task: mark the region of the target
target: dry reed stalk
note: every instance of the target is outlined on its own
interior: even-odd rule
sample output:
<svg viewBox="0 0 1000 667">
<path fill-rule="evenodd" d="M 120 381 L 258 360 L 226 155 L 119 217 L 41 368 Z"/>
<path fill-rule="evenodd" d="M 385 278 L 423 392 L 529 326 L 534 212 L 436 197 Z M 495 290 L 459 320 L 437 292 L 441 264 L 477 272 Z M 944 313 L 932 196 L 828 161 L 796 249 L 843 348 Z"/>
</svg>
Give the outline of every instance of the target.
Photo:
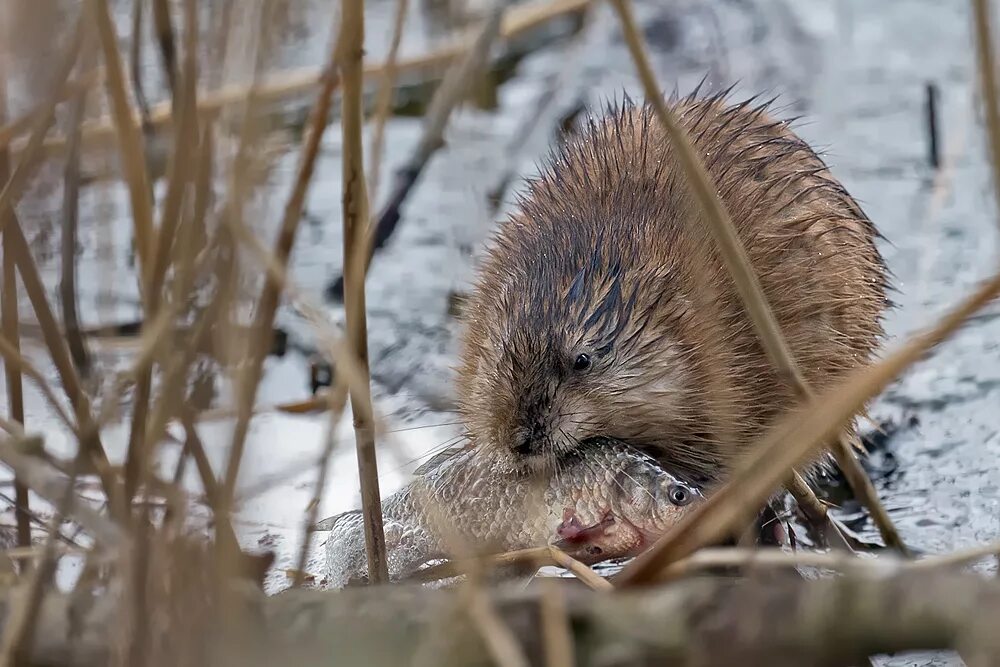
<svg viewBox="0 0 1000 667">
<path fill-rule="evenodd" d="M 660 582 L 670 581 L 711 568 L 735 567 L 748 570 L 766 568 L 793 568 L 803 566 L 842 572 L 886 572 L 932 570 L 960 567 L 1000 552 L 1000 542 L 945 554 L 913 560 L 886 555 L 875 558 L 861 558 L 841 553 L 824 553 L 801 550 L 791 553 L 774 549 L 738 548 L 706 548 L 672 564 L 663 571 Z"/>
<path fill-rule="evenodd" d="M 909 562 L 893 558 L 883 558 L 865 559 L 840 552 L 822 553 L 811 551 L 799 551 L 788 553 L 775 549 L 737 548 L 705 548 L 668 566 L 661 574 L 660 581 L 671 581 L 712 568 L 738 568 L 748 570 L 767 568 L 772 569 L 793 569 L 801 566 L 818 568 L 836 571 L 888 571 L 905 566 Z"/>
<path fill-rule="evenodd" d="M 154 27 L 169 88 L 172 94 L 176 90 L 177 80 L 176 53 L 175 42 L 169 4 L 168 0 L 153 0 L 153 11 Z"/>
<path fill-rule="evenodd" d="M 990 24 L 990 9 L 987 0 L 972 0 L 977 59 L 980 78 L 981 94 L 986 114 L 986 122 L 992 162 L 992 170 L 995 200 L 1000 207 L 1000 103 L 998 95 L 993 47 Z"/>
<path fill-rule="evenodd" d="M 730 534 L 743 514 L 746 506 L 763 502 L 789 471 L 806 460 L 863 405 L 902 373 L 925 356 L 928 351 L 955 333 L 967 319 L 1000 294 L 1000 273 L 982 285 L 928 329 L 912 336 L 897 351 L 872 365 L 855 369 L 840 382 L 782 418 L 759 439 L 750 456 L 736 470 L 730 480 L 697 509 L 626 567 L 615 579 L 617 586 L 633 586 L 657 580 L 668 565 Z"/>
<path fill-rule="evenodd" d="M 48 534 L 40 561 L 31 573 L 28 583 L 24 601 L 15 608 L 4 628 L 3 636 L 0 642 L 0 664 L 5 665 L 25 664 L 29 662 L 35 638 L 40 613 L 46 592 L 50 585 L 55 572 L 57 561 L 56 536 L 60 534 L 59 526 L 63 518 L 69 514 L 72 508 L 76 481 L 82 468 L 85 455 L 84 447 L 80 447 L 73 464 L 66 488 L 48 525 Z"/>
<path fill-rule="evenodd" d="M 575 663 L 574 648 L 572 632 L 569 620 L 565 591 L 558 583 L 550 578 L 545 578 L 541 583 L 544 591 L 539 597 L 542 634 L 544 641 L 544 654 L 547 667 L 573 667 Z"/>
<path fill-rule="evenodd" d="M 833 535 L 840 536 L 839 530 L 833 522 L 827 522 L 827 508 L 816 496 L 805 480 L 798 472 L 794 471 L 785 486 L 812 526 L 826 526 L 834 528 Z"/>
<path fill-rule="evenodd" d="M 24 453 L 44 451 L 41 438 L 29 435 L 21 438 L 0 439 L 0 460 L 22 478 L 27 487 L 45 501 L 59 508 L 60 501 L 72 487 L 68 482 L 67 475 L 56 470 L 52 465 L 35 455 Z M 83 502 L 74 506 L 67 514 L 87 533 L 93 537 L 99 550 L 110 552 L 121 547 L 125 539 L 125 535 L 120 527 L 110 519 Z"/>
<path fill-rule="evenodd" d="M 29 133 L 39 117 L 45 114 L 45 109 L 50 105 L 50 100 L 44 100 L 12 121 L 0 120 L 0 150 L 7 150 L 11 141 L 24 134 Z M 92 68 L 74 79 L 65 81 L 56 89 L 55 100 L 56 105 L 77 95 L 82 90 L 88 90 L 100 80 L 102 71 L 98 68 Z"/>
<path fill-rule="evenodd" d="M 15 373 L 19 376 L 26 375 L 35 382 L 44 397 L 49 403 L 58 418 L 69 430 L 76 432 L 77 428 L 71 417 L 66 412 L 47 380 L 22 354 L 19 349 L 8 338 L 6 334 L 0 338 L 0 355 L 3 359 L 8 373 Z M 13 267 L 14 263 L 13 258 L 8 258 Z"/>
<path fill-rule="evenodd" d="M 167 188 L 159 230 L 154 240 L 146 306 L 147 318 L 161 315 L 162 284 L 166 276 L 172 249 L 183 256 L 188 249 L 174 245 L 181 221 L 182 205 L 193 172 L 193 152 L 197 149 L 200 135 L 195 111 L 197 82 L 197 12 L 191 0 L 185 3 L 185 23 L 186 37 L 182 86 L 172 86 L 172 98 L 178 117 L 168 171 Z M 126 466 L 125 493 L 129 503 L 140 488 L 147 488 L 152 478 L 151 463 L 155 458 L 157 443 L 170 417 L 176 413 L 185 396 L 186 377 L 197 350 L 208 336 L 214 313 L 208 308 L 196 324 L 196 333 L 188 348 L 172 355 L 166 368 L 161 395 L 151 416 L 147 417 L 152 376 L 152 364 L 143 368 L 139 375 Z M 138 522 L 133 568 L 132 599 L 136 619 L 140 619 L 148 603 L 146 582 L 149 574 L 150 551 L 152 543 L 150 509 L 147 503 Z M 140 621 L 130 643 L 131 663 L 144 663 L 148 645 L 148 625 Z M 163 310 L 171 322 L 184 303 L 183 299 L 176 299 Z M 217 534 L 225 534 L 230 539 L 235 539 L 225 532 L 228 525 L 226 519 L 218 519 Z M 188 275 L 176 275 L 178 283 L 185 283 Z"/>
<path fill-rule="evenodd" d="M 173 87 L 174 104 L 178 111 L 178 123 L 175 128 L 173 149 L 169 159 L 167 188 L 162 209 L 162 216 L 153 246 L 152 265 L 148 273 L 150 289 L 146 296 L 146 322 L 159 315 L 163 295 L 161 286 L 171 263 L 171 252 L 175 247 L 175 239 L 181 219 L 182 205 L 193 174 L 193 153 L 198 145 L 199 130 L 195 113 L 197 82 L 197 25 L 195 8 L 190 9 L 190 19 L 186 19 L 186 29 L 192 33 L 186 41 L 182 87 Z M 137 491 L 140 479 L 144 477 L 148 461 L 153 458 L 154 441 L 145 439 L 148 423 L 148 407 L 151 391 L 152 365 L 143 367 L 137 377 L 135 398 L 125 473 L 125 493 L 127 499 L 132 499 Z M 183 304 L 179 300 L 172 303 L 172 311 L 178 310 Z M 177 248 L 178 254 L 187 255 L 185 248 Z"/>
<path fill-rule="evenodd" d="M 99 431 L 91 413 L 90 401 L 83 389 L 73 363 L 66 343 L 48 300 L 44 285 L 16 215 L 11 211 L 11 221 L 4 233 L 4 245 L 9 246 L 26 292 L 42 331 L 43 338 L 62 382 L 64 391 L 74 409 L 77 423 L 77 432 L 81 445 L 87 449 L 91 462 L 102 482 L 106 496 L 112 502 L 112 510 L 120 520 L 125 517 L 124 508 L 119 502 L 121 498 L 117 491 L 117 484 L 101 441 Z"/>
<path fill-rule="evenodd" d="M 598 591 L 611 591 L 615 587 L 606 579 L 597 574 L 592 568 L 574 558 L 560 549 L 554 546 L 549 546 L 548 549 L 553 562 L 571 572 L 591 589 Z"/>
<path fill-rule="evenodd" d="M 3 252 L 3 275 L 2 320 L 3 335 L 11 344 L 14 351 L 19 353 L 19 345 L 16 282 L 16 275 L 13 260 L 5 246 Z M 30 510 L 30 501 L 27 487 L 19 479 L 15 478 L 15 508 L 17 540 L 19 546 L 26 547 L 31 545 Z M 22 378 L 17 366 L 8 362 L 5 366 L 5 371 L 10 419 L 22 426 L 25 422 Z"/>
<path fill-rule="evenodd" d="M 140 432 L 138 438 L 149 450 L 138 468 L 139 480 L 138 488 L 149 488 L 154 479 L 151 468 L 156 446 L 170 418 L 179 413 L 187 414 L 184 404 L 187 375 L 197 352 L 207 340 L 228 292 L 220 287 L 213 299 L 196 320 L 192 339 L 186 347 L 170 356 L 169 362 L 164 364 L 162 386 L 159 399 L 147 421 L 133 424 L 133 433 Z M 148 577 L 152 539 L 149 505 L 145 504 L 137 526 L 133 562 L 132 600 L 135 618 L 141 619 L 148 603 L 146 583 Z M 218 487 L 200 442 L 193 430 L 187 432 L 187 449 L 194 456 L 207 498 L 214 505 L 218 498 Z M 134 630 L 130 647 L 132 664 L 139 664 L 144 658 L 148 644 L 148 628 L 140 623 Z M 216 538 L 220 544 L 233 545 L 237 541 L 227 515 L 215 517 Z"/>
<path fill-rule="evenodd" d="M 214 138 L 209 121 L 201 131 L 196 113 L 198 70 L 198 33 L 197 8 L 193 0 L 184 0 L 184 54 L 179 75 L 175 72 L 173 38 L 168 14 L 166 18 L 170 32 L 168 61 L 167 47 L 163 47 L 165 63 L 172 75 L 171 90 L 177 90 L 177 77 L 181 76 L 185 94 L 176 98 L 174 104 L 184 104 L 177 112 L 182 121 L 177 131 L 179 135 L 194 132 L 187 142 L 175 146 L 174 154 L 176 162 L 169 170 L 171 182 L 182 179 L 181 173 L 191 171 L 184 182 L 193 188 L 191 214 L 187 217 L 188 225 L 184 224 L 182 205 L 185 200 L 182 192 L 167 196 L 161 226 L 163 230 L 158 248 L 157 264 L 165 264 L 167 260 L 160 259 L 160 255 L 167 255 L 173 247 L 178 258 L 175 270 L 173 304 L 179 304 L 188 298 L 193 279 L 193 267 L 204 245 L 204 232 L 208 206 L 207 197 L 212 181 L 212 142 Z M 161 4 L 161 0 L 155 0 L 156 7 Z M 169 239 L 169 243 L 164 243 L 163 239 Z"/>
<path fill-rule="evenodd" d="M 363 273 L 367 274 L 374 252 L 389 240 L 401 218 L 400 210 L 405 200 L 432 156 L 444 145 L 444 133 L 452 112 L 467 95 L 477 75 L 483 71 L 489 56 L 490 49 L 499 33 L 506 5 L 500 3 L 493 7 L 461 59 L 448 70 L 430 102 L 424 118 L 422 134 L 418 143 L 404 165 L 398 169 L 392 191 L 382 211 L 367 225 L 364 242 L 358 245 L 355 250 L 363 256 L 351 262 L 364 262 Z M 342 275 L 327 288 L 328 297 L 341 298 L 345 290 L 345 279 Z"/>
<path fill-rule="evenodd" d="M 466 597 L 469 613 L 493 660 L 501 667 L 528 667 L 529 663 L 525 654 L 517 639 L 498 612 L 484 589 L 480 586 L 474 584 L 472 575 L 470 578 L 470 585 L 463 587 L 463 592 Z"/>
<path fill-rule="evenodd" d="M 809 400 L 813 395 L 782 334 L 743 245 L 708 173 L 673 113 L 666 105 L 647 56 L 643 39 L 636 24 L 629 0 L 611 0 L 622 26 L 625 38 L 647 96 L 680 162 L 729 273 L 767 354 L 778 373 L 796 392 L 800 400 Z M 899 534 L 881 503 L 874 487 L 845 439 L 839 433 L 830 441 L 831 450 L 852 489 L 869 511 L 886 543 L 904 554 L 909 553 Z M 808 512 L 815 513 L 822 508 L 813 494 L 803 495 L 808 486 L 795 484 L 790 488 L 803 500 Z"/>
<path fill-rule="evenodd" d="M 132 33 L 130 43 L 130 68 L 132 76 L 133 93 L 138 107 L 142 128 L 149 128 L 149 106 L 142 80 L 141 56 L 142 36 L 142 23 L 144 0 L 133 0 L 133 9 Z"/>
<path fill-rule="evenodd" d="M 378 200 L 378 190 L 381 173 L 381 163 L 383 155 L 385 126 L 392 110 L 392 102 L 397 72 L 397 57 L 408 10 L 409 0 L 396 0 L 396 9 L 390 46 L 383 66 L 374 119 L 373 136 L 370 151 L 369 183 L 370 201 L 374 202 Z"/>
<path fill-rule="evenodd" d="M 254 2 L 256 31 L 245 27 L 235 33 L 237 40 L 243 40 L 248 54 L 252 54 L 250 69 L 251 85 L 245 91 L 240 110 L 242 117 L 236 141 L 235 153 L 228 166 L 226 198 L 220 214 L 222 223 L 217 227 L 210 245 L 216 248 L 216 262 L 212 276 L 218 283 L 215 300 L 220 306 L 212 343 L 213 351 L 239 340 L 242 354 L 250 360 L 234 370 L 232 380 L 236 387 L 238 411 L 229 453 L 218 491 L 211 496 L 213 514 L 220 522 L 230 522 L 234 491 L 248 428 L 256 393 L 262 373 L 263 353 L 258 357 L 254 346 L 259 335 L 264 337 L 259 346 L 266 349 L 268 332 L 257 328 L 263 317 L 273 319 L 278 297 L 274 297 L 271 307 L 263 301 L 268 294 L 269 284 L 265 283 L 250 331 L 246 336 L 234 334 L 231 317 L 239 283 L 239 258 L 231 229 L 234 221 L 242 221 L 246 200 L 251 196 L 253 160 L 250 149 L 257 132 L 257 93 L 266 59 L 266 50 L 260 43 L 268 25 L 273 0 Z M 236 569 L 242 553 L 234 534 L 216 532 L 216 568 L 221 579 Z M 225 35 L 226 41 L 220 52 L 220 76 L 225 77 L 227 70 L 234 65 L 230 50 L 233 46 L 231 27 L 227 19 Z M 236 121 L 235 114 L 229 112 L 219 121 L 228 126 Z M 226 482 L 232 478 L 232 487 Z"/>
<path fill-rule="evenodd" d="M 2 250 L 2 295 L 0 295 L 0 327 L 6 340 L 11 346 L 16 354 L 20 355 L 20 341 L 17 286 L 15 265 L 5 243 Z M 5 363 L 5 374 L 10 418 L 22 429 L 25 421 L 22 377 L 20 372 L 14 364 Z M 15 510 L 18 546 L 27 547 L 31 546 L 30 502 L 27 487 L 15 476 Z M 0 53 L 0 125 L 6 121 L 7 113 L 6 84 L 6 60 Z M 9 177 L 9 155 L 7 149 L 0 149 L 0 181 L 5 183 Z M 0 36 L 6 36 L 8 27 L 0 16 Z M 6 214 L 0 208 L 0 218 L 7 218 Z M 8 223 L 4 221 L 0 226 Z"/>
<path fill-rule="evenodd" d="M 543 0 L 535 3 L 516 6 L 510 9 L 501 27 L 501 36 L 506 39 L 513 39 L 552 20 L 580 12 L 592 4 L 594 0 Z M 324 76 L 324 71 L 311 66 L 276 74 L 253 86 L 256 99 L 261 102 L 271 102 L 302 94 L 321 86 Z M 432 53 L 400 60 L 397 67 L 398 74 L 408 74 L 442 68 L 466 52 L 474 33 L 466 33 Z M 249 93 L 249 86 L 233 84 L 200 95 L 199 114 L 216 112 L 245 100 Z M 84 146 L 108 145 L 114 141 L 116 136 L 115 126 L 111 119 L 103 118 L 84 125 Z M 154 128 L 169 125 L 172 120 L 170 104 L 153 105 L 150 111 L 150 122 Z M 65 150 L 65 138 L 55 137 L 44 143 L 46 154 L 59 153 Z M 385 69 L 382 62 L 365 66 L 365 78 L 380 77 Z M 23 149 L 18 146 L 14 150 L 19 154 Z"/>
<path fill-rule="evenodd" d="M 364 120 L 362 107 L 364 23 L 364 0 L 346 0 L 343 4 L 336 58 L 340 69 L 343 88 L 341 122 L 343 142 L 342 178 L 343 182 L 343 255 L 345 282 L 345 311 L 347 338 L 361 365 L 365 378 L 364 386 L 350 392 L 356 439 L 369 581 L 375 584 L 389 582 L 373 426 L 365 416 L 371 413 L 371 397 L 369 385 L 365 282 L 366 263 L 362 254 L 368 235 L 369 212 L 364 171 L 362 133 Z"/>
<path fill-rule="evenodd" d="M 76 270 L 76 258 L 79 212 L 80 168 L 80 127 L 86 111 L 87 89 L 83 88 L 72 100 L 67 131 L 69 138 L 68 151 L 63 173 L 63 204 L 62 219 L 60 297 L 65 334 L 72 358 L 80 374 L 86 378 L 90 369 L 90 357 L 81 330 L 77 309 Z"/>
<path fill-rule="evenodd" d="M 38 163 L 45 136 L 54 120 L 57 106 L 61 98 L 58 94 L 53 94 L 46 100 L 32 124 L 31 134 L 18 162 L 4 183 L 3 188 L 0 192 L 0 231 L 4 231 L 13 220 L 13 214 L 7 215 L 8 210 L 12 211 L 15 203 L 21 195 Z M 68 79 L 76 63 L 84 33 L 84 22 L 81 18 L 77 23 L 70 41 L 58 67 L 56 79 L 56 93 Z"/>
<path fill-rule="evenodd" d="M 105 75 L 106 90 L 112 112 L 113 132 L 118 142 L 123 175 L 128 188 L 140 274 L 140 292 L 145 299 L 153 287 L 149 282 L 151 259 L 154 253 L 155 233 L 152 218 L 152 192 L 142 138 L 128 101 L 121 57 L 118 51 L 117 35 L 111 18 L 107 0 L 88 0 L 88 7 L 97 26 L 105 63 Z"/>
<path fill-rule="evenodd" d="M 280 295 L 280 286 L 268 275 L 259 300 L 253 324 L 252 346 L 239 397 L 239 413 L 235 426 L 218 510 L 227 515 L 231 505 L 257 389 L 262 373 L 263 361 L 269 347 L 273 329 L 273 323 Z M 285 207 L 275 247 L 274 255 L 283 267 L 287 264 L 298 228 L 332 102 L 332 94 L 338 83 L 335 68 L 336 47 L 334 43 L 328 60 L 326 76 L 313 106 L 292 191 Z"/>
<path fill-rule="evenodd" d="M 7 418 L 0 417 L 0 429 L 2 429 L 9 435 L 17 437 L 21 437 L 25 435 L 25 431 L 22 424 L 18 422 L 6 419 Z"/>
<path fill-rule="evenodd" d="M 307 507 L 303 530 L 303 539 L 298 558 L 295 574 L 292 585 L 297 588 L 304 583 L 306 574 L 305 570 L 312 541 L 313 530 L 328 478 L 331 458 L 336 446 L 336 427 L 345 409 L 348 393 L 348 387 L 341 380 L 329 395 L 329 421 L 326 442 L 318 464 L 317 477 L 312 497 Z"/>
</svg>

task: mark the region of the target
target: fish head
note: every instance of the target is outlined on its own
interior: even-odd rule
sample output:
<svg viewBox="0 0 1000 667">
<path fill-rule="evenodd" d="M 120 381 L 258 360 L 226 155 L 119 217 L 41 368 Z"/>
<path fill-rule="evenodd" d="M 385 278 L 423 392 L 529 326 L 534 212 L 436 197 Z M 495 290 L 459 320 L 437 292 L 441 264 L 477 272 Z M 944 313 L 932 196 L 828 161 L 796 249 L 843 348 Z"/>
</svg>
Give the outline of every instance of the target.
<svg viewBox="0 0 1000 667">
<path fill-rule="evenodd" d="M 614 470 L 603 499 L 596 510 L 583 506 L 564 509 L 562 520 L 556 530 L 556 545 L 578 560 L 590 564 L 612 559 L 633 557 L 642 552 L 691 512 L 704 502 L 705 498 L 700 488 L 681 480 L 662 468 L 654 459 L 642 454 L 630 452 L 619 456 L 626 462 Z"/>
<path fill-rule="evenodd" d="M 650 545 L 704 502 L 706 497 L 697 486 L 682 480 L 665 469 L 656 461 L 644 455 L 637 455 L 617 473 L 613 489 L 612 506 L 614 515 L 618 521 L 629 525 L 642 536 L 643 548 Z"/>
</svg>

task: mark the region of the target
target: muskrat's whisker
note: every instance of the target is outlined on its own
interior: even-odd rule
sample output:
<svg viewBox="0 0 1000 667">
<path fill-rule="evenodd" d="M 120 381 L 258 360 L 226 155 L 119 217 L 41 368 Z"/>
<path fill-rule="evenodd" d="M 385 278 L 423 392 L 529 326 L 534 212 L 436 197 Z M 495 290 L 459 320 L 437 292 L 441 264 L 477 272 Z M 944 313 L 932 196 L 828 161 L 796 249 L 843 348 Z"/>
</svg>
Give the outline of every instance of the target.
<svg viewBox="0 0 1000 667">
<path fill-rule="evenodd" d="M 464 440 L 467 440 L 467 436 L 463 434 L 459 434 L 448 439 L 439 444 L 432 447 L 419 455 L 407 460 L 401 461 L 400 469 L 418 462 L 428 460 L 452 447 L 456 446 Z"/>
<path fill-rule="evenodd" d="M 464 423 L 460 421 L 453 421 L 449 422 L 444 422 L 433 424 L 420 425 L 384 430 L 383 433 L 398 433 L 416 430 L 439 428 L 442 428 L 452 426 L 459 426 Z"/>
<path fill-rule="evenodd" d="M 762 528 L 766 527 L 774 523 L 786 520 L 793 516 L 793 511 L 785 510 L 780 513 L 775 512 L 773 517 L 768 519 L 760 525 Z"/>
</svg>

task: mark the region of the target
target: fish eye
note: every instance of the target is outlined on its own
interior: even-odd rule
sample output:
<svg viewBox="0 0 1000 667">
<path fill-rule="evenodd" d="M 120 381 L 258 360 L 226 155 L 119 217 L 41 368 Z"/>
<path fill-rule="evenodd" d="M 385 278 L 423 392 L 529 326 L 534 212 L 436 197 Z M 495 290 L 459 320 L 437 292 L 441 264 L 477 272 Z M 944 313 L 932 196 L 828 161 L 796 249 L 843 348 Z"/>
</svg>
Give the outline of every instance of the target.
<svg viewBox="0 0 1000 667">
<path fill-rule="evenodd" d="M 677 484 L 671 484 L 668 488 L 668 497 L 671 503 L 677 506 L 683 506 L 689 503 L 692 498 L 691 492 L 686 488 Z"/>
<path fill-rule="evenodd" d="M 584 371 L 590 368 L 592 364 L 591 358 L 588 354 L 582 353 L 576 357 L 573 366 L 573 370 L 579 372 Z"/>
</svg>

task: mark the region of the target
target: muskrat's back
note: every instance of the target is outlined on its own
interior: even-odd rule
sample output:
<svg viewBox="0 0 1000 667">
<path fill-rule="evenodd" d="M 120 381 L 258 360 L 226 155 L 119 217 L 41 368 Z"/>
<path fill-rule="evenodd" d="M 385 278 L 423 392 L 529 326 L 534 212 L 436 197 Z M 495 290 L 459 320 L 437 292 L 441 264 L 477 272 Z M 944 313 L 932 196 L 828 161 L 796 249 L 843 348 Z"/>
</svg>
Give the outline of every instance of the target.
<svg viewBox="0 0 1000 667">
<path fill-rule="evenodd" d="M 716 478 L 778 412 L 793 404 L 794 391 L 774 370 L 761 347 L 665 135 L 649 109 L 627 105 L 596 121 L 554 153 L 542 174 L 530 186 L 517 211 L 496 233 L 467 308 L 463 355 L 458 378 L 464 420 L 475 446 L 500 448 L 525 465 L 546 467 L 586 437 L 609 436 L 640 446 L 691 478 Z M 783 123 L 769 117 L 766 106 L 726 106 L 721 98 L 686 98 L 673 106 L 719 190 L 789 345 L 811 386 L 820 389 L 871 357 L 881 339 L 886 282 L 873 225 L 816 154 Z"/>
</svg>

